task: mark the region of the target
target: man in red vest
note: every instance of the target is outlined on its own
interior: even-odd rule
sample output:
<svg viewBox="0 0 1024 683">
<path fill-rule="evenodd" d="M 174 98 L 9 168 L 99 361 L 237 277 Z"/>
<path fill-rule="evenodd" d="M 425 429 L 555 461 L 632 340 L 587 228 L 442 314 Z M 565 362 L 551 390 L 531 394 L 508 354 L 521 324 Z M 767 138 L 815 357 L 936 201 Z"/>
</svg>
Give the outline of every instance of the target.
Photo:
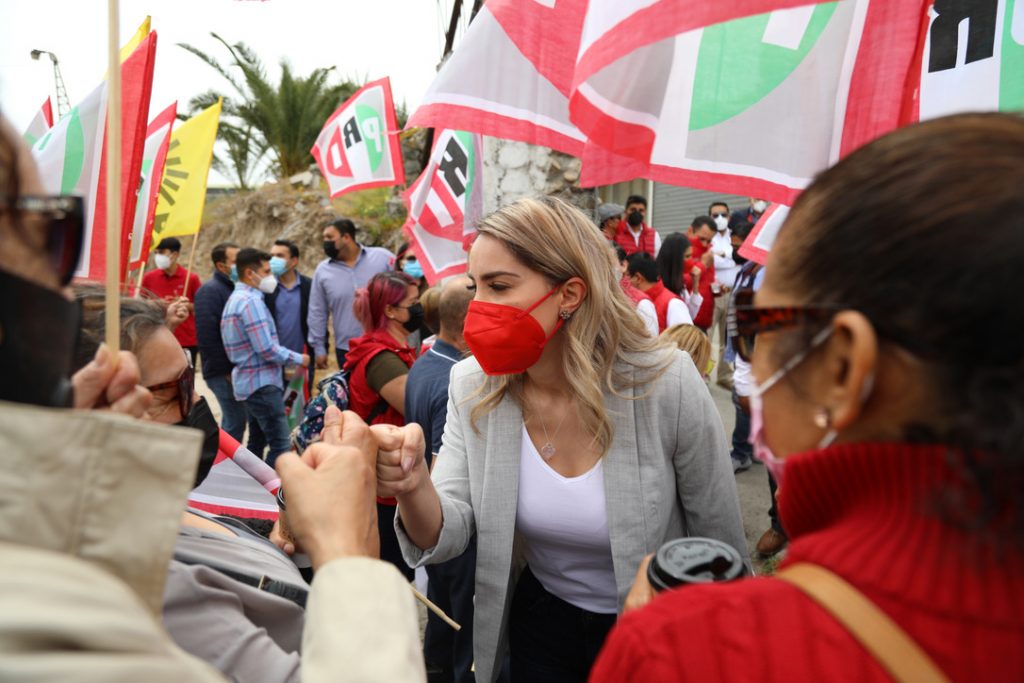
<svg viewBox="0 0 1024 683">
<path fill-rule="evenodd" d="M 627 260 L 627 271 L 631 284 L 646 295 L 653 302 L 658 321 L 659 333 L 674 324 L 693 323 L 684 301 L 664 286 L 659 277 L 656 261 L 648 254 L 644 252 L 638 252 L 629 256 Z"/>
<path fill-rule="evenodd" d="M 656 257 L 661 245 L 661 239 L 657 232 L 644 222 L 647 208 L 647 201 L 645 197 L 638 195 L 628 197 L 625 214 L 626 220 L 620 222 L 619 230 L 615 241 L 629 255 L 639 252 L 645 252 L 652 257 Z"/>
</svg>

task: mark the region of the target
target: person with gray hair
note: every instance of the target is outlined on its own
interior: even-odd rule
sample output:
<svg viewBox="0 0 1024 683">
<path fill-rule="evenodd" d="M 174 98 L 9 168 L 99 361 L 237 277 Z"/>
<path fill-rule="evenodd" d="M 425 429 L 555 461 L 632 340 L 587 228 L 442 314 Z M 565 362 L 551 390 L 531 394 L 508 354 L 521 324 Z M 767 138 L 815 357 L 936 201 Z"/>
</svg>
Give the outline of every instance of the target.
<svg viewBox="0 0 1024 683">
<path fill-rule="evenodd" d="M 614 243 L 618 233 L 624 209 L 622 205 L 614 203 L 602 203 L 597 210 L 597 223 L 599 228 L 602 233 L 609 241 Z"/>
</svg>

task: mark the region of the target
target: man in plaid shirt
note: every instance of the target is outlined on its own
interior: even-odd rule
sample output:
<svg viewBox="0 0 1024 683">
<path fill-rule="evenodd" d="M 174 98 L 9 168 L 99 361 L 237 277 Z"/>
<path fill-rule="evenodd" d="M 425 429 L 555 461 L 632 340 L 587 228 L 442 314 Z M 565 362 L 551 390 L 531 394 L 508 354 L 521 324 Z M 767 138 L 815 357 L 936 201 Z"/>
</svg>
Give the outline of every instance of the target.
<svg viewBox="0 0 1024 683">
<path fill-rule="evenodd" d="M 233 364 L 232 382 L 235 399 L 244 403 L 250 424 L 248 450 L 261 457 L 269 442 L 267 461 L 272 467 L 279 453 L 290 450 L 289 437 L 283 402 L 282 366 L 308 366 L 310 357 L 290 350 L 279 343 L 276 327 L 262 294 L 273 291 L 278 284 L 269 267 L 270 255 L 252 247 L 239 250 L 236 259 L 238 282 L 224 308 L 220 327 L 226 353 Z M 260 428 L 252 429 L 253 422 Z"/>
</svg>

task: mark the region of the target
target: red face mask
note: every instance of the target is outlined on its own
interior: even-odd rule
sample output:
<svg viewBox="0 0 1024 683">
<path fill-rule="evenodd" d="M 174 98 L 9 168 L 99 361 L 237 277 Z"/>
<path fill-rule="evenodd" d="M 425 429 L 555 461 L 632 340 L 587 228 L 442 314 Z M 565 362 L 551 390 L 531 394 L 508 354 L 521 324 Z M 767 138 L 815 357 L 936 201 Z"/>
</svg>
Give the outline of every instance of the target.
<svg viewBox="0 0 1024 683">
<path fill-rule="evenodd" d="M 705 253 L 708 251 L 709 247 L 703 244 L 698 237 L 694 236 L 689 238 L 691 244 L 693 248 L 693 257 L 698 260 Z"/>
<path fill-rule="evenodd" d="M 486 374 L 491 376 L 523 373 L 538 361 L 547 343 L 561 327 L 564 321 L 560 318 L 550 336 L 545 336 L 543 328 L 530 313 L 558 290 L 558 285 L 527 309 L 520 309 L 510 305 L 471 301 L 466 315 L 463 334 L 466 343 Z"/>
</svg>

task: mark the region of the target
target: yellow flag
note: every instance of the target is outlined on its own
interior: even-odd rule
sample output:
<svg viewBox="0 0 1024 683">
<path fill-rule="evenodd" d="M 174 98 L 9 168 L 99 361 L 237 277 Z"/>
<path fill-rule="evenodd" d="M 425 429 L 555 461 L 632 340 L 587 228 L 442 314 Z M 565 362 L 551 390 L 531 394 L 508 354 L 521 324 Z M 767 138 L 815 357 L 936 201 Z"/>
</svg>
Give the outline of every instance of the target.
<svg viewBox="0 0 1024 683">
<path fill-rule="evenodd" d="M 128 42 L 121 48 L 119 55 L 120 61 L 124 62 L 148 35 L 151 29 L 151 17 L 147 16 Z"/>
<path fill-rule="evenodd" d="M 155 247 L 163 237 L 189 235 L 198 232 L 203 214 L 208 176 L 222 103 L 218 102 L 175 128 L 171 134 L 159 196 L 154 218 L 152 243 Z"/>
</svg>

